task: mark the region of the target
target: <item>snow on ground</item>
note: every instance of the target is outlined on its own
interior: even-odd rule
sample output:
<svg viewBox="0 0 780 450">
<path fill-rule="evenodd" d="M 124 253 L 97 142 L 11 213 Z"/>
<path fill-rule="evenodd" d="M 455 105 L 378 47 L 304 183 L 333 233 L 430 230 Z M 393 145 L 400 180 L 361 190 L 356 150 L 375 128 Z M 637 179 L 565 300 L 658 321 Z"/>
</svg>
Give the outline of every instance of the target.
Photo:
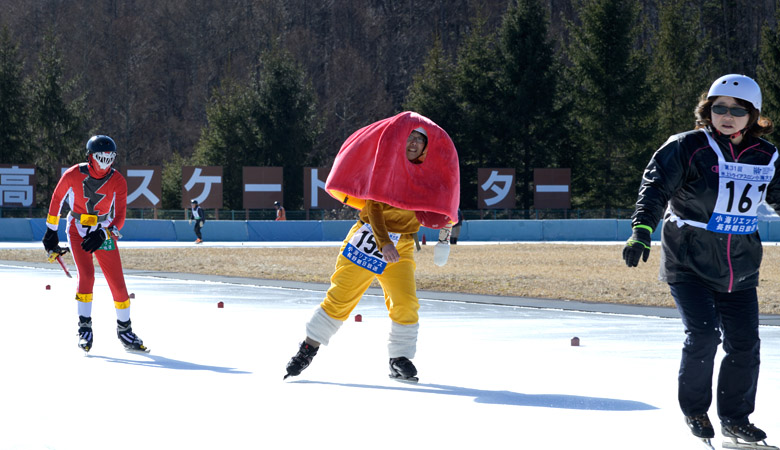
<svg viewBox="0 0 780 450">
<path fill-rule="evenodd" d="M 97 276 L 93 310 L 95 345 L 87 357 L 77 347 L 76 281 L 58 270 L 0 265 L 3 293 L 3 323 L 0 340 L 7 344 L 3 357 L 0 390 L 0 449 L 105 450 L 109 449 L 430 449 L 554 449 L 587 448 L 612 449 L 704 448 L 688 432 L 676 402 L 676 378 L 683 335 L 679 319 L 501 306 L 422 299 L 419 347 L 415 360 L 421 379 L 417 386 L 388 379 L 386 344 L 389 322 L 382 297 L 368 294 L 353 313 L 362 315 L 362 323 L 351 318 L 302 375 L 283 382 L 285 365 L 304 336 L 304 325 L 324 294 L 319 290 L 269 287 L 129 275 L 126 281 L 135 298 L 132 304 L 133 328 L 151 350 L 150 354 L 125 353 L 115 335 L 115 313 L 104 278 Z M 762 368 L 756 413 L 750 418 L 770 435 L 769 443 L 780 444 L 780 327 L 762 327 Z M 576 335 L 581 346 L 570 345 Z M 717 418 L 714 404 L 709 415 Z"/>
</svg>

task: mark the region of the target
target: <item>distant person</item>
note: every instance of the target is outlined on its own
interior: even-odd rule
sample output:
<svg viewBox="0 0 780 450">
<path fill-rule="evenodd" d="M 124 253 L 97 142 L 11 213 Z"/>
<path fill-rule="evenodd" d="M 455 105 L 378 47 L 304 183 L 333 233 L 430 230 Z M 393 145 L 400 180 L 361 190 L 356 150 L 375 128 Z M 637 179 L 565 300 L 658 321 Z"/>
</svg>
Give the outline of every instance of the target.
<svg viewBox="0 0 780 450">
<path fill-rule="evenodd" d="M 203 242 L 201 230 L 205 224 L 205 215 L 203 210 L 195 199 L 191 199 L 191 208 L 190 212 L 191 214 L 190 225 L 194 219 L 195 223 L 194 232 L 197 238 L 195 242 L 196 244 L 200 244 Z"/>
<path fill-rule="evenodd" d="M 712 401 L 712 382 L 716 352 L 722 339 L 725 356 L 721 362 L 716 390 L 718 415 L 723 435 L 735 441 L 754 443 L 765 439 L 767 434 L 749 421 L 749 415 L 754 412 L 760 361 L 758 286 L 762 247 L 757 226 L 757 208 L 764 201 L 777 210 L 780 205 L 778 148 L 761 137 L 773 132 L 773 121 L 761 115 L 762 97 L 758 84 L 747 76 L 731 74 L 718 78 L 701 98 L 695 110 L 696 129 L 670 137 L 652 157 L 644 172 L 632 221 L 633 233 L 623 250 L 623 258 L 629 267 L 636 267 L 641 259 L 647 262 L 651 243 L 651 234 L 663 215 L 660 279 L 668 283 L 681 316 L 686 335 L 678 378 L 678 400 L 692 434 L 708 442 L 716 434 L 707 414 Z"/>
<path fill-rule="evenodd" d="M 58 229 L 61 209 L 67 204 L 70 210 L 66 222 L 66 233 L 78 273 L 78 284 L 76 296 L 79 320 L 78 327 L 78 346 L 88 353 L 93 345 L 93 337 L 91 316 L 95 273 L 93 255 L 97 259 L 113 297 L 117 320 L 117 335 L 124 347 L 130 351 L 148 352 L 142 341 L 132 330 L 130 316 L 130 301 L 125 282 L 117 240 L 120 236 L 119 231 L 125 223 L 127 200 L 127 185 L 123 176 L 112 167 L 117 151 L 116 143 L 109 136 L 97 135 L 90 138 L 86 145 L 88 162 L 72 166 L 61 177 L 53 193 L 46 223 L 47 229 L 42 241 L 45 249 L 51 255 L 63 255 L 67 250 L 59 246 Z"/>
<path fill-rule="evenodd" d="M 278 201 L 274 201 L 274 205 L 276 209 L 276 221 L 285 221 L 286 219 L 286 213 L 284 208 Z"/>
<path fill-rule="evenodd" d="M 453 225 L 452 230 L 450 242 L 454 245 L 457 243 L 463 222 L 463 216 L 462 212 L 459 207 L 457 213 L 458 214 L 457 223 Z"/>
<path fill-rule="evenodd" d="M 445 132 L 428 119 L 413 113 L 403 113 L 358 130 L 342 145 L 326 184 L 326 190 L 336 185 L 329 193 L 341 201 L 360 209 L 359 219 L 353 226 L 343 242 L 325 299 L 314 312 L 306 326 L 306 338 L 287 365 L 285 378 L 298 375 L 309 366 L 321 345 L 326 345 L 355 308 L 375 278 L 383 289 L 391 325 L 388 342 L 390 378 L 417 382 L 417 369 L 412 361 L 417 349 L 419 299 L 416 294 L 414 248 L 414 237 L 423 222 L 427 227 L 443 229 L 440 233 L 449 237 L 451 222 L 448 216 L 436 211 L 447 211 L 453 218 L 459 198 L 459 170 L 454 145 Z M 367 173 L 357 173 L 374 164 L 365 164 L 364 158 L 381 160 L 384 177 L 397 176 L 394 183 L 384 184 L 371 192 L 363 191 L 365 198 L 356 203 L 356 192 L 367 187 L 356 179 Z M 417 202 L 417 206 L 400 206 L 408 201 Z M 417 192 L 426 192 L 426 196 L 418 197 Z"/>
</svg>

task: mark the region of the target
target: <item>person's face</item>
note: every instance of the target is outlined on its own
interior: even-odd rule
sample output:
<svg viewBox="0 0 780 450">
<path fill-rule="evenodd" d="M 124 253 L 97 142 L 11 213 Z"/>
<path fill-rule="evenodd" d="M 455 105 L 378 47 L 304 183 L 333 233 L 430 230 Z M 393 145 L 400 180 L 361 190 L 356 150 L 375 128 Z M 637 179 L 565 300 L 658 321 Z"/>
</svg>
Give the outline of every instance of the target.
<svg viewBox="0 0 780 450">
<path fill-rule="evenodd" d="M 425 149 L 425 137 L 420 133 L 416 131 L 412 131 L 410 135 L 407 140 L 406 149 L 406 154 L 409 161 L 413 161 L 421 156 Z"/>
<path fill-rule="evenodd" d="M 722 96 L 716 98 L 713 102 L 711 110 L 711 117 L 713 126 L 721 133 L 727 135 L 732 135 L 743 129 L 747 126 L 749 119 L 748 110 L 741 106 L 737 102 L 733 97 Z M 744 112 L 745 114 L 741 117 L 733 115 L 732 108 L 739 113 Z M 724 107 L 728 109 L 723 110 Z M 716 112 L 717 109 L 720 113 Z"/>
</svg>

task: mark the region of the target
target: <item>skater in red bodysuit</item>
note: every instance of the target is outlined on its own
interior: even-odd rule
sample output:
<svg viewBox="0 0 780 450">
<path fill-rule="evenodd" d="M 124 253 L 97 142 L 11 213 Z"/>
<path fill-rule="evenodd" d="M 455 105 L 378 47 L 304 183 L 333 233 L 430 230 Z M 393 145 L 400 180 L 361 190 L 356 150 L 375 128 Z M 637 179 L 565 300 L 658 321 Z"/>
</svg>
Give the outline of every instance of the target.
<svg viewBox="0 0 780 450">
<path fill-rule="evenodd" d="M 64 203 L 68 203 L 70 210 L 67 217 L 66 233 L 78 272 L 78 289 L 76 295 L 79 319 L 79 347 L 87 352 L 91 349 L 93 341 L 91 314 L 95 270 L 92 255 L 96 257 L 112 293 L 117 316 L 117 333 L 119 339 L 127 350 L 148 352 L 141 339 L 132 331 L 130 319 L 130 301 L 124 278 L 117 240 L 121 236 L 118 232 L 124 224 L 127 204 L 127 186 L 124 177 L 112 167 L 116 154 L 116 144 L 109 136 L 98 135 L 92 137 L 86 144 L 88 162 L 73 166 L 64 173 L 56 186 L 49 208 L 47 220 L 47 230 L 42 242 L 49 255 L 63 255 L 68 249 L 59 247 L 58 229 L 60 212 Z"/>
</svg>

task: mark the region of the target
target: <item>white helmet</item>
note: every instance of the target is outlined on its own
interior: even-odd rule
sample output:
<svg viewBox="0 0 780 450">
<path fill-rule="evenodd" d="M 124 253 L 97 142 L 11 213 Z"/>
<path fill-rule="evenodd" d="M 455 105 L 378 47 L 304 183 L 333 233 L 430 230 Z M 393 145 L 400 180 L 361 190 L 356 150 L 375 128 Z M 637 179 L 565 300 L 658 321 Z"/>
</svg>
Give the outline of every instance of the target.
<svg viewBox="0 0 780 450">
<path fill-rule="evenodd" d="M 762 104 L 762 97 L 760 88 L 754 80 L 744 75 L 732 74 L 728 74 L 717 79 L 710 87 L 707 97 L 726 96 L 744 100 L 750 102 L 760 113 Z"/>
</svg>

